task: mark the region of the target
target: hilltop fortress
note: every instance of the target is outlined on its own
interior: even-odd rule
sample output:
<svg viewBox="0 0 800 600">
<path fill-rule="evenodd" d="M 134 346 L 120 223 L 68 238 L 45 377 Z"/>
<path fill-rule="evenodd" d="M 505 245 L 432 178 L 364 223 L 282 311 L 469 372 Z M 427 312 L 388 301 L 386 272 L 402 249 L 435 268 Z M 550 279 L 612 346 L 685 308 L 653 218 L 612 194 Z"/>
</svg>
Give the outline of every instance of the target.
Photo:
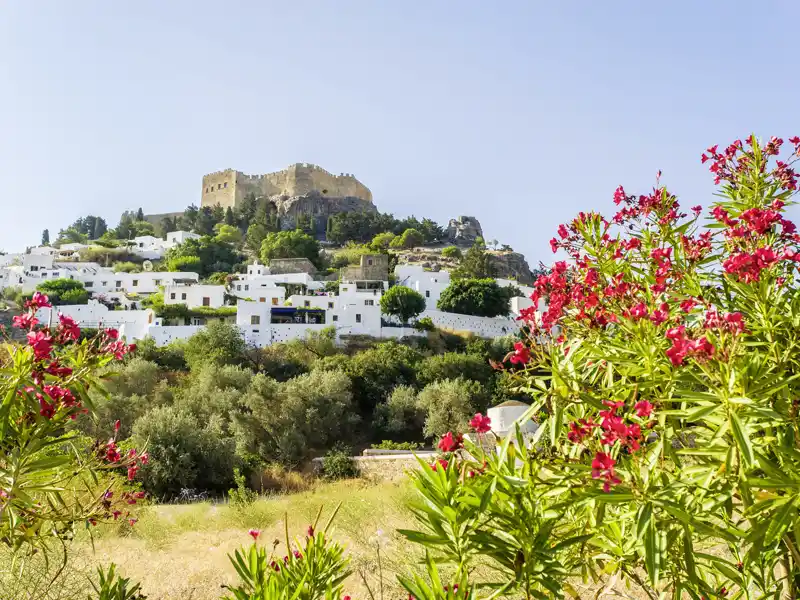
<svg viewBox="0 0 800 600">
<path fill-rule="evenodd" d="M 334 198 L 356 198 L 370 204 L 372 203 L 372 192 L 351 174 L 335 175 L 315 165 L 306 163 L 296 163 L 281 171 L 259 175 L 248 175 L 232 169 L 212 173 L 204 176 L 202 182 L 201 207 L 213 207 L 218 204 L 224 208 L 237 206 L 250 192 L 256 196 L 273 197 L 278 196 L 293 197 L 311 194 Z"/>
</svg>

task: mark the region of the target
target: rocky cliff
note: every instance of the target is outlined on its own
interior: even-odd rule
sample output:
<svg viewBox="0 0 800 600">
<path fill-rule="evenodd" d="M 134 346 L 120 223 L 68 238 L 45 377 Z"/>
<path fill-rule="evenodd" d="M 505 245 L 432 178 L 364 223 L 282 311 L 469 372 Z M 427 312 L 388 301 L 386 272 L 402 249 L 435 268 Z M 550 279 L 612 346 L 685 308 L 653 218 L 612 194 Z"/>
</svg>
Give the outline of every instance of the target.
<svg viewBox="0 0 800 600">
<path fill-rule="evenodd" d="M 533 282 L 533 277 L 529 266 L 523 254 L 511 251 L 489 251 L 492 258 L 492 264 L 496 271 L 495 276 L 499 278 L 516 279 L 520 284 L 529 285 Z"/>
<path fill-rule="evenodd" d="M 454 244 L 461 246 L 472 246 L 476 239 L 483 236 L 481 225 L 477 218 L 469 216 L 460 216 L 449 221 L 447 229 L 447 236 L 449 241 Z"/>
<path fill-rule="evenodd" d="M 314 229 L 317 234 L 325 233 L 328 216 L 345 212 L 378 212 L 374 204 L 370 201 L 355 197 L 332 197 L 313 191 L 306 194 L 295 196 L 274 196 L 269 199 L 276 207 L 282 230 L 295 229 L 298 217 L 302 214 L 304 219 L 310 218 L 314 224 Z"/>
</svg>

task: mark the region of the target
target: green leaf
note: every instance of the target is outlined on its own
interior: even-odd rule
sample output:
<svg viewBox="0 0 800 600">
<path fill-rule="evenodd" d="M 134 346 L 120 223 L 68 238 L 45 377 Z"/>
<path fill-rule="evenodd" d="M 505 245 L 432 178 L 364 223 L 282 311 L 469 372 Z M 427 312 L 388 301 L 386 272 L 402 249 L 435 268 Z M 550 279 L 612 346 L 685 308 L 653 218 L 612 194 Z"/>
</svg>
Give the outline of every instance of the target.
<svg viewBox="0 0 800 600">
<path fill-rule="evenodd" d="M 739 449 L 742 460 L 748 467 L 752 466 L 754 462 L 754 455 L 751 443 L 746 431 L 735 412 L 731 411 L 729 414 L 729 419 L 733 436 Z"/>
</svg>

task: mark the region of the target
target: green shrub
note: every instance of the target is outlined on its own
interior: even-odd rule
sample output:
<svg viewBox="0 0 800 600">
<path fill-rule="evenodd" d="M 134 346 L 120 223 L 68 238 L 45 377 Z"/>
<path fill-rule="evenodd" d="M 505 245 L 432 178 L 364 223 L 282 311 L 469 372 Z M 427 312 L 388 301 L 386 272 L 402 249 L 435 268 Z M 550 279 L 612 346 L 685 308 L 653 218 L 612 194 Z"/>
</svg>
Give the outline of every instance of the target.
<svg viewBox="0 0 800 600">
<path fill-rule="evenodd" d="M 124 262 L 116 262 L 112 265 L 112 269 L 116 272 L 133 273 L 138 273 L 142 271 L 141 265 L 129 261 Z"/>
<path fill-rule="evenodd" d="M 36 289 L 41 292 L 47 295 L 53 306 L 83 304 L 87 304 L 90 294 L 85 288 L 83 282 L 65 278 L 47 280 L 38 285 Z"/>
<path fill-rule="evenodd" d="M 322 473 L 325 478 L 331 480 L 350 478 L 357 477 L 358 471 L 355 462 L 352 457 L 352 450 L 344 446 L 340 446 L 328 451 L 323 458 L 322 463 Z"/>
<path fill-rule="evenodd" d="M 241 332 L 235 325 L 219 322 L 213 322 L 203 329 L 199 331 L 186 341 L 184 348 L 185 359 L 191 370 L 203 364 L 210 363 L 218 365 L 232 365 L 243 364 L 246 360 L 246 345 Z"/>
<path fill-rule="evenodd" d="M 480 383 L 461 379 L 449 379 L 428 384 L 419 394 L 417 398 L 417 407 L 425 413 L 424 433 L 425 437 L 438 437 L 449 431 L 458 432 L 463 432 L 467 431 L 468 422 L 486 399 L 485 392 Z"/>
<path fill-rule="evenodd" d="M 460 260 L 463 256 L 461 251 L 458 247 L 454 246 L 448 246 L 442 250 L 441 255 L 445 258 Z"/>
<path fill-rule="evenodd" d="M 132 584 L 129 578 L 123 578 L 116 573 L 116 565 L 112 563 L 105 572 L 102 568 L 98 568 L 98 577 L 97 582 L 90 581 L 96 595 L 93 597 L 89 597 L 89 600 L 146 600 L 147 597 L 141 593 L 141 587 L 139 583 Z"/>
<path fill-rule="evenodd" d="M 232 506 L 236 508 L 246 508 L 255 502 L 258 498 L 258 494 L 247 486 L 245 477 L 241 473 L 238 468 L 234 468 L 233 476 L 236 487 L 229 489 L 228 494 L 229 501 Z"/>
<path fill-rule="evenodd" d="M 433 321 L 430 317 L 424 317 L 418 320 L 414 323 L 414 327 L 417 331 L 428 332 L 436 331 L 436 327 Z"/>
<path fill-rule="evenodd" d="M 439 381 L 449 379 L 461 379 L 476 381 L 485 386 L 490 384 L 494 374 L 493 370 L 484 357 L 473 354 L 468 354 L 452 352 L 428 357 L 418 364 L 417 371 L 417 382 L 422 386 Z"/>
<path fill-rule="evenodd" d="M 422 448 L 423 444 L 416 442 L 399 442 L 388 440 L 384 440 L 377 444 L 372 444 L 371 448 L 375 449 L 392 450 L 403 450 L 414 451 Z"/>
<path fill-rule="evenodd" d="M 236 464 L 235 441 L 225 434 L 220 420 L 217 416 L 206 422 L 201 422 L 185 409 L 169 406 L 152 409 L 136 421 L 133 428 L 134 443 L 147 447 L 151 460 L 141 471 L 141 477 L 144 488 L 153 495 L 164 498 L 175 497 L 185 488 L 219 492 L 227 491 L 232 483 L 233 468 Z"/>
<path fill-rule="evenodd" d="M 201 258 L 197 256 L 179 256 L 169 259 L 166 263 L 166 267 L 167 271 L 176 272 L 195 272 L 200 273 L 203 267 Z"/>
<path fill-rule="evenodd" d="M 500 286 L 492 279 L 461 279 L 453 280 L 447 288 L 442 292 L 437 305 L 440 310 L 455 313 L 487 317 L 503 316 L 508 315 L 510 308 L 509 302 L 511 290 Z"/>
</svg>

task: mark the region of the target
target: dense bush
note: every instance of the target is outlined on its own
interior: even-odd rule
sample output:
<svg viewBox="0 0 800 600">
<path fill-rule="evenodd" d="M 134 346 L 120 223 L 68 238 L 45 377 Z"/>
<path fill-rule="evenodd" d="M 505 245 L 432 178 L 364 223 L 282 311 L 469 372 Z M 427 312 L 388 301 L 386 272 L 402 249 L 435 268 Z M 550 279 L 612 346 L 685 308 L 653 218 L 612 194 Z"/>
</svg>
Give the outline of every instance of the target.
<svg viewBox="0 0 800 600">
<path fill-rule="evenodd" d="M 484 356 L 451 352 L 428 357 L 419 363 L 417 370 L 417 381 L 421 387 L 440 380 L 461 378 L 478 382 L 484 386 L 488 386 L 493 377 L 494 373 Z"/>
<path fill-rule="evenodd" d="M 479 382 L 460 379 L 449 379 L 427 384 L 418 395 L 416 405 L 425 415 L 425 419 L 423 432 L 426 437 L 435 437 L 440 436 L 449 431 L 460 432 L 466 431 L 470 418 L 485 402 L 485 392 Z"/>
<path fill-rule="evenodd" d="M 133 438 L 137 444 L 146 444 L 152 460 L 141 470 L 141 479 L 146 490 L 156 496 L 167 498 L 176 497 L 184 488 L 225 492 L 233 482 L 233 469 L 237 461 L 235 452 L 236 446 L 234 440 L 225 435 L 220 418 L 215 417 L 208 421 L 201 421 L 186 410 L 173 406 L 166 406 L 153 409 L 136 421 L 133 428 Z"/>
<path fill-rule="evenodd" d="M 345 446 L 337 446 L 325 454 L 322 461 L 322 471 L 324 478 L 332 480 L 351 478 L 357 476 L 358 472 L 355 462 L 352 458 L 352 450 Z"/>
<path fill-rule="evenodd" d="M 286 258 L 308 258 L 318 269 L 322 267 L 319 244 L 313 237 L 300 231 L 294 230 L 292 231 L 283 231 L 268 234 L 262 243 L 260 251 L 260 258 L 267 265 L 271 259 Z"/>
<path fill-rule="evenodd" d="M 210 324 L 189 339 L 184 345 L 184 356 L 188 366 L 193 369 L 203 364 L 210 363 L 220 366 L 227 365 L 240 365 L 246 361 L 246 344 L 237 326 L 217 321 Z"/>
<path fill-rule="evenodd" d="M 509 300 L 514 290 L 499 286 L 495 280 L 487 278 L 488 279 L 456 279 L 441 293 L 437 306 L 440 310 L 449 312 L 486 317 L 507 316 L 510 310 Z"/>
<path fill-rule="evenodd" d="M 239 435 L 248 451 L 254 454 L 271 457 L 287 465 L 296 465 L 309 458 L 325 452 L 337 442 L 351 438 L 359 419 L 353 405 L 349 377 L 342 372 L 330 371 L 316 371 L 294 378 L 282 384 L 263 375 L 256 375 L 242 401 L 248 412 L 238 417 Z"/>
<path fill-rule="evenodd" d="M 422 358 L 422 354 L 404 345 L 394 342 L 383 342 L 352 357 L 347 366 L 347 373 L 352 378 L 353 394 L 362 414 L 370 414 L 377 403 L 383 400 L 397 385 L 412 384 L 416 381 L 416 365 Z"/>
<path fill-rule="evenodd" d="M 545 409 L 533 438 L 509 437 L 496 455 L 468 445 L 473 458 L 448 455 L 449 461 L 415 473 L 421 531 L 408 533 L 466 577 L 479 566 L 501 571 L 508 596 L 545 597 L 569 588 L 569 578 L 580 574 L 633 588 L 636 596 L 683 598 L 772 598 L 796 596 L 800 579 L 800 517 L 797 400 L 800 395 L 800 354 L 798 350 L 800 237 L 784 212 L 798 186 L 792 165 L 800 156 L 800 137 L 792 138 L 789 156 L 778 159 L 784 141 L 774 138 L 763 144 L 753 137 L 744 143 L 738 140 L 722 151 L 713 145 L 703 156 L 721 188 L 703 226 L 701 205 L 684 212 L 675 197 L 659 181 L 651 193 L 631 196 L 620 186 L 613 197 L 618 210 L 611 220 L 590 212 L 560 226 L 551 247 L 570 256 L 537 279 L 533 299 L 548 296 L 547 310 L 541 315 L 530 309 L 523 316 L 531 328 L 529 339 L 517 343 L 508 360 L 516 379 L 535 398 L 529 416 Z M 457 451 L 461 441 L 451 434 L 440 441 L 442 450 Z M 480 432 L 486 423 L 477 416 L 473 422 Z"/>
<path fill-rule="evenodd" d="M 444 258 L 461 259 L 463 255 L 461 251 L 458 247 L 454 246 L 449 246 L 444 248 L 441 253 Z"/>
<path fill-rule="evenodd" d="M 47 295 L 53 305 L 56 306 L 76 304 L 88 304 L 89 293 L 85 288 L 82 282 L 70 279 L 61 278 L 44 281 L 37 286 L 37 290 Z"/>
</svg>

